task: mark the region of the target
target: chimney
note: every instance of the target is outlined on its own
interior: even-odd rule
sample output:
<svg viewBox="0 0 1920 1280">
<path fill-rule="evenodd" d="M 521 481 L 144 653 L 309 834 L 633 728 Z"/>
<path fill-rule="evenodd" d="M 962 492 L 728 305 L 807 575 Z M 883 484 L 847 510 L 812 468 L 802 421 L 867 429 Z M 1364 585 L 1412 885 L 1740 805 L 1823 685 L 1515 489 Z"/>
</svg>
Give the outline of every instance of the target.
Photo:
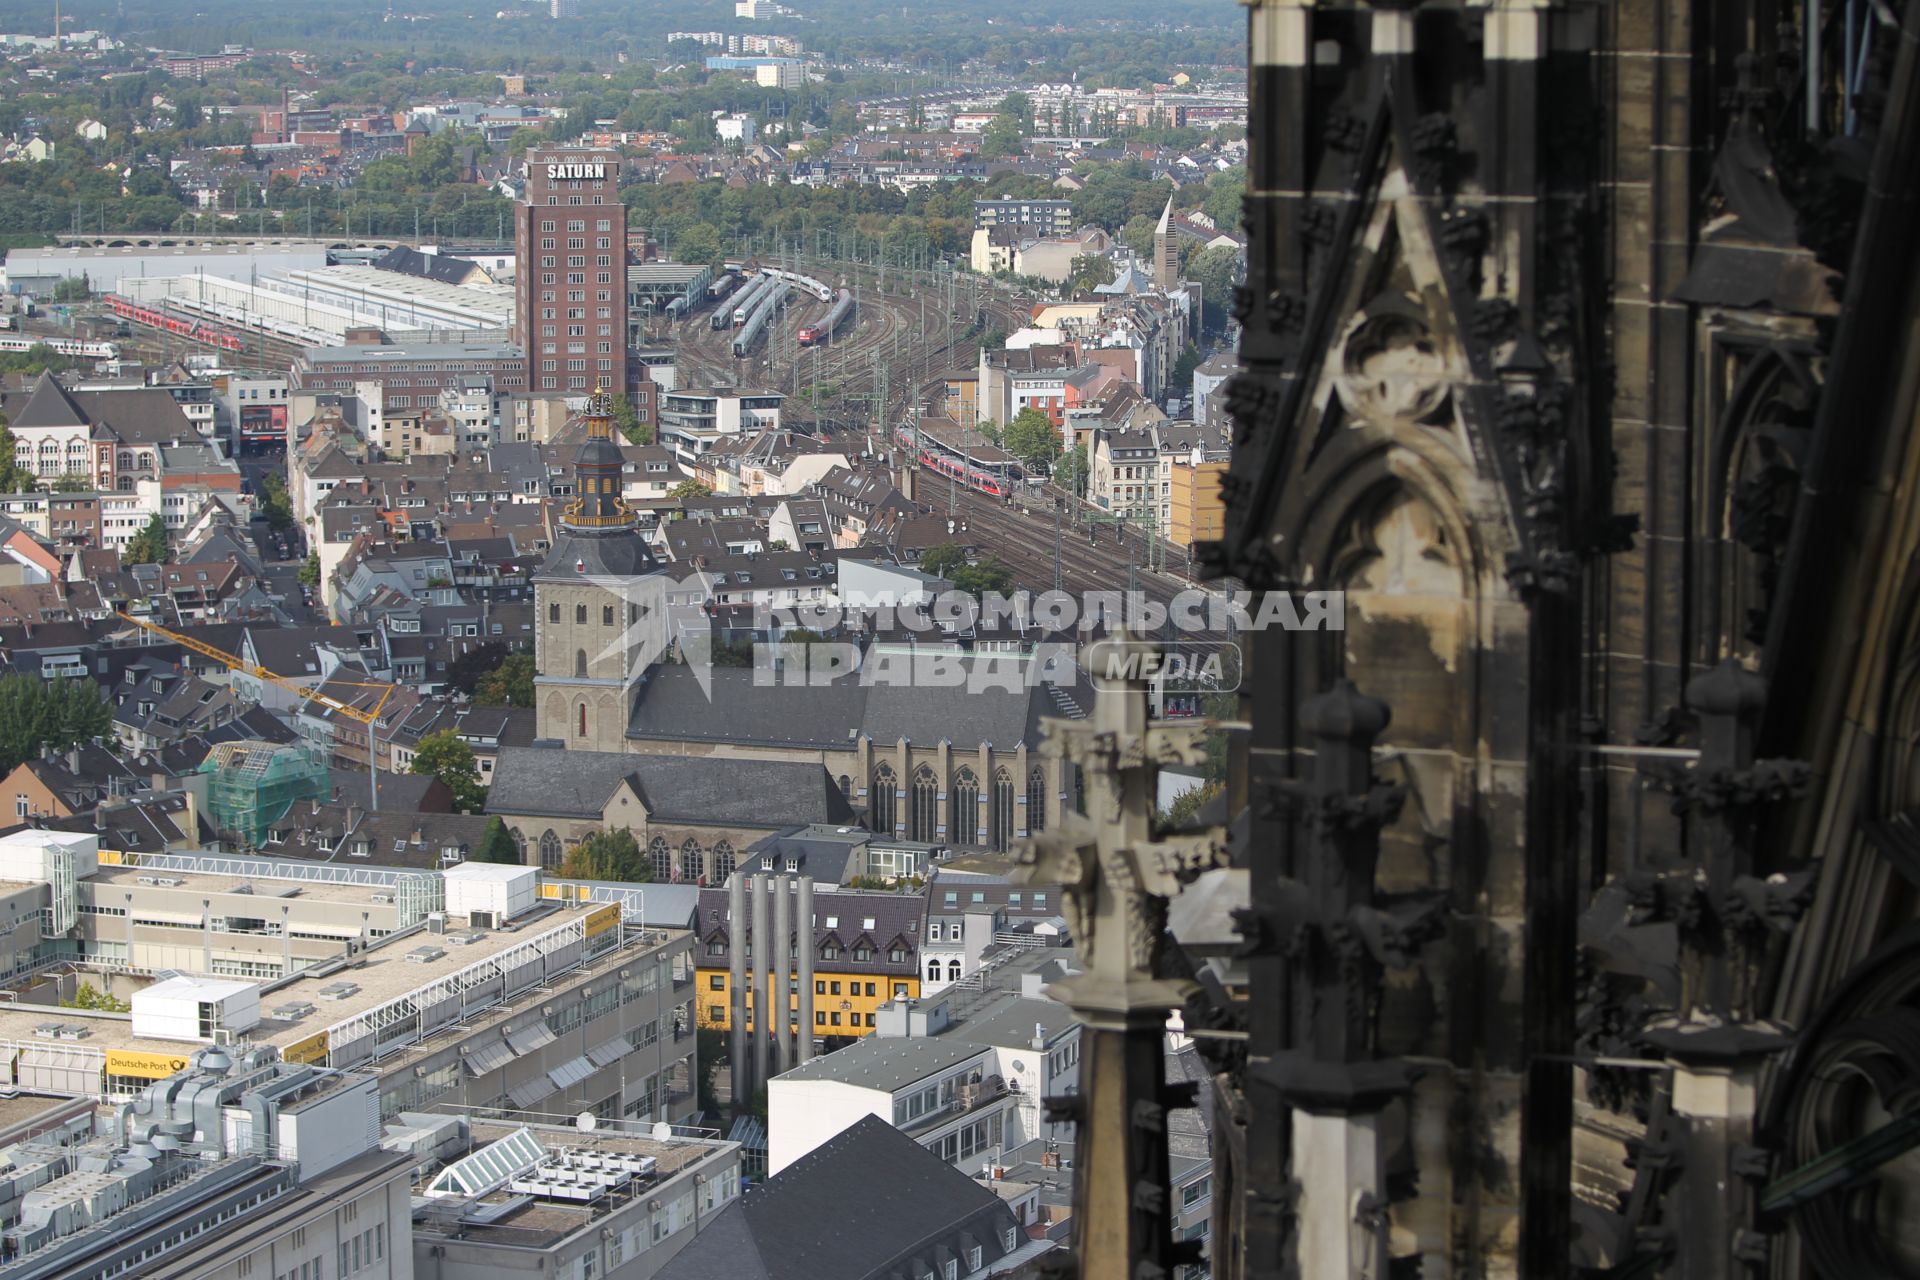
<svg viewBox="0 0 1920 1280">
<path fill-rule="evenodd" d="M 68 749 L 66 756 L 67 770 L 78 775 L 80 754 L 78 747 Z"/>
<path fill-rule="evenodd" d="M 361 812 L 356 805 L 349 805 L 346 810 L 345 821 L 345 831 L 349 833 L 357 827 Z"/>
</svg>

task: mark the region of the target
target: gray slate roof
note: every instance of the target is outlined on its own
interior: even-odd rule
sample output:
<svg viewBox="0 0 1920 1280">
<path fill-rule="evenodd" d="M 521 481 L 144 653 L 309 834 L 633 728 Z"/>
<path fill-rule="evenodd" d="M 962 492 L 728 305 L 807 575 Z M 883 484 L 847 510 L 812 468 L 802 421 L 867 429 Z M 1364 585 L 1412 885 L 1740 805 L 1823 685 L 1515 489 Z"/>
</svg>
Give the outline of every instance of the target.
<svg viewBox="0 0 1920 1280">
<path fill-rule="evenodd" d="M 1001 1198 L 885 1122 L 868 1115 L 722 1211 L 657 1274 L 663 1280 L 872 1280 L 945 1272 L 942 1263 L 978 1246 L 988 1267 L 1004 1256 L 1003 1233 L 1012 1228 L 1017 1249 L 1028 1242 Z"/>
<path fill-rule="evenodd" d="M 633 578 L 657 571 L 660 566 L 638 530 L 630 529 L 607 533 L 581 533 L 562 525 L 557 529 L 552 549 L 533 577 L 534 581 L 571 581 L 583 578 Z"/>
<path fill-rule="evenodd" d="M 864 682 L 858 674 L 827 685 L 769 685 L 750 668 L 715 668 L 711 673 L 711 698 L 701 689 L 695 670 L 682 664 L 653 667 L 636 701 L 627 731 L 628 738 L 670 741 L 712 741 L 848 749 L 859 732 L 889 746 L 903 738 L 926 744 L 944 737 L 957 749 L 971 750 L 986 742 L 1007 751 L 1024 742 L 1038 746 L 1040 718 L 1062 714 L 1042 685 L 1006 688 Z"/>
<path fill-rule="evenodd" d="M 776 826 L 798 821 L 845 823 L 852 819 L 851 809 L 822 765 L 799 762 L 738 760 L 514 747 L 500 749 L 486 808 L 492 813 L 598 819 L 620 781 L 632 777 L 653 821 L 721 825 Z"/>
</svg>

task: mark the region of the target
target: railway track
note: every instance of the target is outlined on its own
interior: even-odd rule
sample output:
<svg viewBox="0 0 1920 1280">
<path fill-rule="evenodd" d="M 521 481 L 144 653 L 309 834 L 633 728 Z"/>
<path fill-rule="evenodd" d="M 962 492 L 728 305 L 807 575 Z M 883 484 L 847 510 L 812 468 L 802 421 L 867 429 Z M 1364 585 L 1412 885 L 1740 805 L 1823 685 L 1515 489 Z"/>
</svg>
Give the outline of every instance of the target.
<svg viewBox="0 0 1920 1280">
<path fill-rule="evenodd" d="M 825 391 L 813 407 L 842 419 L 857 409 L 872 422 L 891 421 L 939 387 L 946 374 L 959 367 L 972 368 L 977 361 L 979 338 L 987 327 L 1010 331 L 1021 322 L 1019 299 L 970 279 L 963 293 L 954 279 L 927 272 L 880 271 L 870 265 L 806 260 L 798 266 L 821 279 L 854 288 L 859 306 L 853 321 L 835 341 L 818 347 L 799 348 L 796 336 L 801 327 L 825 315 L 828 306 L 808 300 L 789 309 L 761 347 L 742 360 L 730 354 L 731 330 L 712 331 L 707 310 L 675 327 L 681 385 L 763 385 L 793 395 L 816 387 Z"/>
<path fill-rule="evenodd" d="M 952 483 L 929 468 L 921 468 L 916 496 L 920 502 L 966 526 L 966 541 L 1000 560 L 1012 573 L 1016 587 L 1038 592 L 1055 586 L 1055 549 L 1058 545 L 1060 587 L 1071 593 L 1136 589 L 1164 606 L 1176 593 L 1200 585 L 1180 574 L 1149 569 L 1145 534 L 1138 530 L 1073 524 L 1066 512 L 1055 508 L 1058 492 L 1050 488 L 1034 490 L 1029 498 L 998 499 Z M 1171 568 L 1186 566 L 1185 551 L 1168 547 L 1164 558 Z"/>
</svg>

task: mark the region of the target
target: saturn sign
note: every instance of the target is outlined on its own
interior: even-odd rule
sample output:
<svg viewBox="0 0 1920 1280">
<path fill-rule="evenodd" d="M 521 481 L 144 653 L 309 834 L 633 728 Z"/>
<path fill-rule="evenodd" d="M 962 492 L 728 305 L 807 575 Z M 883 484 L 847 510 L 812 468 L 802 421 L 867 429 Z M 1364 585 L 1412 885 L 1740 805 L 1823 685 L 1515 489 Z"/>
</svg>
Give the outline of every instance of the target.
<svg viewBox="0 0 1920 1280">
<path fill-rule="evenodd" d="M 549 180 L 605 179 L 607 165 L 603 162 L 559 162 L 547 164 L 546 173 Z"/>
</svg>

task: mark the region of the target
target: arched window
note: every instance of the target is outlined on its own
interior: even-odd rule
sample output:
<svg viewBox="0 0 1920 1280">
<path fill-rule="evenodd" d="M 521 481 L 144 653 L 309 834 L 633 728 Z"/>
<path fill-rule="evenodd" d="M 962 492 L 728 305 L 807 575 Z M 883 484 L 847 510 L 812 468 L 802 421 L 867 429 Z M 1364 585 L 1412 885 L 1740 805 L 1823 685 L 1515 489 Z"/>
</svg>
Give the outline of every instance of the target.
<svg viewBox="0 0 1920 1280">
<path fill-rule="evenodd" d="M 587 605 L 583 602 L 576 603 L 575 614 L 576 624 L 584 624 L 587 622 Z"/>
<path fill-rule="evenodd" d="M 548 829 L 541 837 L 539 843 L 541 866 L 549 871 L 558 869 L 564 859 L 564 849 L 562 841 L 552 829 Z"/>
<path fill-rule="evenodd" d="M 1004 766 L 996 769 L 992 789 L 989 822 L 989 843 L 994 850 L 1003 852 L 1010 848 L 1014 838 L 1015 823 L 1014 818 L 1015 797 L 1013 780 L 1009 771 Z"/>
<path fill-rule="evenodd" d="M 603 612 L 602 624 L 605 626 L 612 626 L 615 622 L 615 611 L 614 606 L 610 605 L 603 605 Z"/>
<path fill-rule="evenodd" d="M 123 492 L 129 492 L 133 491 L 134 485 L 133 477 L 129 475 L 122 475 L 118 477 L 116 484 L 116 490 Z"/>
<path fill-rule="evenodd" d="M 510 834 L 517 851 L 519 861 L 524 865 L 527 860 L 528 841 L 525 835 L 517 829 L 509 828 Z"/>
<path fill-rule="evenodd" d="M 133 466 L 133 455 L 131 451 L 121 451 L 117 456 L 117 465 L 120 470 L 131 470 Z"/>
<path fill-rule="evenodd" d="M 589 737 L 589 715 L 587 703 L 583 700 L 578 704 L 577 717 L 577 736 L 584 738 Z"/>
<path fill-rule="evenodd" d="M 560 621 L 560 604 L 556 601 L 551 601 L 549 605 L 548 615 L 550 624 L 558 624 Z"/>
<path fill-rule="evenodd" d="M 881 763 L 873 770 L 869 801 L 869 818 L 874 831 L 881 834 L 891 836 L 896 829 L 898 784 L 891 767 L 885 763 Z"/>
<path fill-rule="evenodd" d="M 941 966 L 938 959 L 933 959 L 928 962 L 927 979 L 928 983 L 939 983 L 941 979 Z"/>
<path fill-rule="evenodd" d="M 150 471 L 153 467 L 153 455 L 147 452 L 143 452 L 138 455 L 138 460 L 137 464 L 139 469 L 145 471 Z"/>
<path fill-rule="evenodd" d="M 930 768 L 923 764 L 915 773 L 911 788 L 908 831 L 908 839 L 920 842 L 932 842 L 935 838 L 937 818 L 938 783 Z"/>
<path fill-rule="evenodd" d="M 962 766 L 955 774 L 949 810 L 949 833 L 952 844 L 971 845 L 979 842 L 979 785 L 977 777 L 969 767 Z"/>
<path fill-rule="evenodd" d="M 722 839 L 713 846 L 713 877 L 716 882 L 723 882 L 734 872 L 736 865 L 736 857 L 734 849 L 728 841 Z"/>
<path fill-rule="evenodd" d="M 681 847 L 679 881 L 685 883 L 698 883 L 704 874 L 702 852 L 695 838 L 689 836 Z"/>
<path fill-rule="evenodd" d="M 1030 770 L 1027 785 L 1027 829 L 1030 834 L 1037 834 L 1045 829 L 1047 809 L 1047 786 L 1044 769 L 1036 764 Z"/>
<path fill-rule="evenodd" d="M 961 961 L 957 959 L 953 959 L 948 962 L 948 978 L 949 982 L 958 982 L 961 977 Z"/>
<path fill-rule="evenodd" d="M 659 882 L 668 882 L 672 877 L 672 853 L 664 838 L 656 836 L 649 842 L 648 851 L 652 867 L 654 879 Z"/>
<path fill-rule="evenodd" d="M 838 784 L 844 798 L 851 799 L 852 793 L 850 775 L 843 774 L 838 777 Z"/>
</svg>

